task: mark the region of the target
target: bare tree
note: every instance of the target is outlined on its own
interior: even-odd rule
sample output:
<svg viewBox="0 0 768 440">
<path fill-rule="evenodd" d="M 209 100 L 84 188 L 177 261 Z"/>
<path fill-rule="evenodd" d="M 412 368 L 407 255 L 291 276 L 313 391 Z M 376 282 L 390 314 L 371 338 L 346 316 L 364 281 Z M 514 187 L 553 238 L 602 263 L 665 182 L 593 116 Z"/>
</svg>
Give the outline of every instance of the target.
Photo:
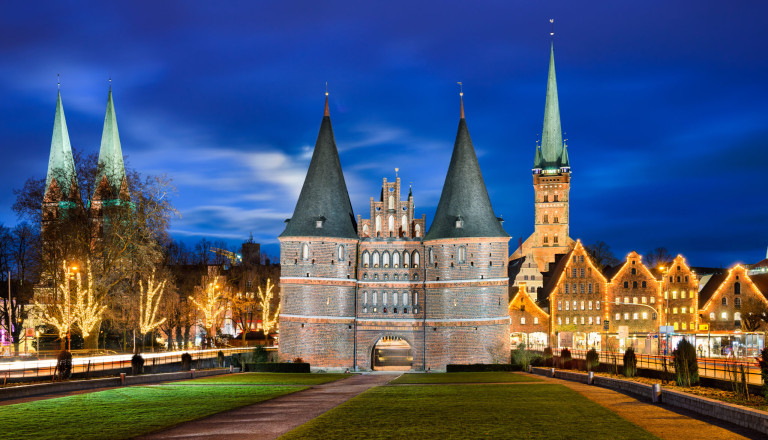
<svg viewBox="0 0 768 440">
<path fill-rule="evenodd" d="M 674 258 L 664 247 L 657 247 L 645 255 L 645 264 L 649 267 L 654 267 L 672 262 Z"/>
<path fill-rule="evenodd" d="M 593 244 L 586 246 L 586 250 L 592 258 L 595 264 L 599 266 L 602 269 L 619 264 L 619 261 L 612 252 L 607 244 L 602 241 L 598 241 Z"/>
<path fill-rule="evenodd" d="M 753 298 L 748 298 L 747 301 L 741 303 L 741 330 L 748 332 L 754 332 L 758 330 L 763 322 L 768 320 L 768 307 L 764 301 L 760 300 L 756 300 Z"/>
</svg>

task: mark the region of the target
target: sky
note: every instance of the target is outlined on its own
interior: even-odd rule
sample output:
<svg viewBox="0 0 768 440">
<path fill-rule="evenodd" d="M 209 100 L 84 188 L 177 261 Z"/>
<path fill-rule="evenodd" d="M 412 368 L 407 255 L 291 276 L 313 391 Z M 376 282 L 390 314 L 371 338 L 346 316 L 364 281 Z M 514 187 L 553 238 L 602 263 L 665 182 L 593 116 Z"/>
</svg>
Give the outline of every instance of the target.
<svg viewBox="0 0 768 440">
<path fill-rule="evenodd" d="M 178 189 L 173 200 L 181 215 L 171 225 L 172 237 L 192 243 L 202 238 L 240 243 L 252 233 L 268 254 L 279 254 L 277 239 L 298 198 L 320 124 L 327 81 L 333 127 L 354 211 L 366 216 L 370 196 L 378 196 L 383 178 L 394 179 L 396 166 L 404 184 L 412 183 L 417 212 L 432 220 L 448 166 L 459 119 L 458 80 L 463 83 L 467 121 L 493 206 L 511 237 L 510 252 L 533 232 L 532 168 L 536 142 L 542 127 L 550 42 L 550 18 L 556 19 L 554 40 L 560 110 L 572 168 L 570 235 L 588 244 L 603 240 L 620 259 L 633 249 L 643 254 L 661 245 L 696 266 L 729 266 L 736 262 L 752 263 L 765 258 L 768 241 L 766 187 L 768 156 L 768 3 L 761 1 L 592 1 L 361 2 L 357 1 L 184 1 L 149 2 L 2 2 L 0 14 L 0 222 L 13 226 L 18 220 L 12 210 L 14 193 L 29 178 L 45 177 L 56 103 L 57 74 L 61 74 L 61 93 L 73 149 L 98 153 L 110 76 L 123 151 L 129 165 L 144 174 L 168 174 Z"/>
</svg>

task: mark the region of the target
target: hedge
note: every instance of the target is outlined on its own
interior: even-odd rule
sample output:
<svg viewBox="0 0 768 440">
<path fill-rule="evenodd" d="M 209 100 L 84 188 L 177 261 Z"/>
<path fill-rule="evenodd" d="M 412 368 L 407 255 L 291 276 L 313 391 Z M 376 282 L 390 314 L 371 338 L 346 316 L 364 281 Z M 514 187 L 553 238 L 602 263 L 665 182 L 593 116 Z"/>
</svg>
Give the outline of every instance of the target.
<svg viewBox="0 0 768 440">
<path fill-rule="evenodd" d="M 518 371 L 521 369 L 519 366 L 511 364 L 448 364 L 446 367 L 446 372 L 480 372 L 503 371 Z"/>
<path fill-rule="evenodd" d="M 265 362 L 259 363 L 249 363 L 245 364 L 245 371 L 252 372 L 269 372 L 292 373 L 310 373 L 310 363 L 287 363 Z"/>
</svg>

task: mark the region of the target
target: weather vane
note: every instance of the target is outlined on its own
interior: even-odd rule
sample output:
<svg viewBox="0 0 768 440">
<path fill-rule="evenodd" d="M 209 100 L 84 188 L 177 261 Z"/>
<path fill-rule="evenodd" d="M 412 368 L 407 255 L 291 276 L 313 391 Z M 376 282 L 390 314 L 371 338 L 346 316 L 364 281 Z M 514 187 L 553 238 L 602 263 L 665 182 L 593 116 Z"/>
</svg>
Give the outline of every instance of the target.
<svg viewBox="0 0 768 440">
<path fill-rule="evenodd" d="M 460 96 L 463 96 L 463 86 L 462 82 L 457 82 L 457 83 L 460 87 Z"/>
<path fill-rule="evenodd" d="M 111 75 L 109 78 L 109 89 L 111 92 L 111 82 L 112 84 Z"/>
<path fill-rule="evenodd" d="M 549 21 L 551 24 L 551 30 L 550 34 L 552 38 L 554 35 L 554 19 L 549 19 Z"/>
<path fill-rule="evenodd" d="M 60 79 L 60 74 L 57 74 L 57 84 L 59 91 L 60 89 L 60 84 L 61 86 Z"/>
<path fill-rule="evenodd" d="M 328 83 L 326 80 L 325 85 L 325 95 L 328 96 Z"/>
</svg>

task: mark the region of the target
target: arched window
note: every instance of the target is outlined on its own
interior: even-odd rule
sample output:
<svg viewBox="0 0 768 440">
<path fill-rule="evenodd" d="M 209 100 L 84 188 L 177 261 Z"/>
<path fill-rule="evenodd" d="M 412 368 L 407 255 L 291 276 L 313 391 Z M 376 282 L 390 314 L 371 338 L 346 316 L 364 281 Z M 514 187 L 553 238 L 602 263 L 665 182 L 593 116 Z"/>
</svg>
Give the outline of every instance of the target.
<svg viewBox="0 0 768 440">
<path fill-rule="evenodd" d="M 363 268 L 364 267 L 369 267 L 370 263 L 370 255 L 368 251 L 364 251 L 362 257 Z"/>
<path fill-rule="evenodd" d="M 385 306 L 388 304 L 388 294 L 387 292 L 383 292 L 382 297 L 382 305 Z"/>
<path fill-rule="evenodd" d="M 434 253 L 432 248 L 429 248 L 428 251 L 428 262 L 430 265 L 434 264 Z"/>
<path fill-rule="evenodd" d="M 301 256 L 302 260 L 308 260 L 309 256 L 309 248 L 308 244 L 304 243 L 302 246 Z"/>
<path fill-rule="evenodd" d="M 393 251 L 392 256 L 392 266 L 396 268 L 398 268 L 400 265 L 400 255 L 397 251 Z"/>
<path fill-rule="evenodd" d="M 391 231 L 389 232 L 394 231 L 394 216 L 390 215 L 388 218 L 388 230 Z"/>
<path fill-rule="evenodd" d="M 638 281 L 633 281 L 633 285 L 632 288 L 635 289 L 636 289 L 638 285 L 637 282 Z"/>
<path fill-rule="evenodd" d="M 636 268 L 632 268 L 631 270 L 631 274 L 633 275 L 637 275 L 635 274 L 637 273 Z"/>
<path fill-rule="evenodd" d="M 416 237 L 420 237 L 420 226 L 421 225 L 417 224 L 415 226 L 415 235 Z"/>
<path fill-rule="evenodd" d="M 378 303 L 378 296 L 376 291 L 374 291 L 372 295 L 372 301 L 373 305 L 377 305 Z"/>
<path fill-rule="evenodd" d="M 363 302 L 364 305 L 367 305 L 368 301 L 368 295 L 367 291 L 362 292 L 364 293 L 364 297 Z"/>
<path fill-rule="evenodd" d="M 389 267 L 390 261 L 390 255 L 389 253 L 385 251 L 382 255 L 382 263 L 383 267 Z"/>
<path fill-rule="evenodd" d="M 344 260 L 345 256 L 345 252 L 344 245 L 339 245 L 338 248 L 337 257 L 338 255 L 338 260 Z"/>
<path fill-rule="evenodd" d="M 403 215 L 401 219 L 401 228 L 404 234 L 407 235 L 408 231 L 408 227 L 407 216 L 405 215 Z"/>
<path fill-rule="evenodd" d="M 525 325 L 525 317 L 521 317 L 521 325 Z"/>
<path fill-rule="evenodd" d="M 392 300 L 393 306 L 397 306 L 398 304 L 398 296 L 396 292 L 392 292 Z"/>
<path fill-rule="evenodd" d="M 394 196 L 392 195 L 391 194 L 388 198 L 388 209 L 390 210 L 394 210 L 395 208 L 394 200 Z"/>
<path fill-rule="evenodd" d="M 380 257 L 378 251 L 374 251 L 372 255 L 372 261 L 373 267 L 379 267 L 380 259 L 379 260 Z"/>
<path fill-rule="evenodd" d="M 736 312 L 734 315 L 734 321 L 741 321 L 741 314 L 740 312 Z"/>
<path fill-rule="evenodd" d="M 408 294 L 407 292 L 403 292 L 402 295 L 402 302 L 403 306 L 407 306 L 408 304 Z"/>
<path fill-rule="evenodd" d="M 413 266 L 415 267 L 419 267 L 420 263 L 420 255 L 418 251 L 414 251 L 413 254 Z"/>
<path fill-rule="evenodd" d="M 403 254 L 403 267 L 407 268 L 410 264 L 410 255 L 408 251 L 404 251 Z"/>
<path fill-rule="evenodd" d="M 466 257 L 466 249 L 464 246 L 460 246 L 458 250 L 458 263 L 461 264 L 465 263 Z"/>
<path fill-rule="evenodd" d="M 722 299 L 722 304 L 723 306 L 727 306 L 728 302 L 727 303 L 727 299 L 728 298 L 724 297 Z"/>
<path fill-rule="evenodd" d="M 366 223 L 363 227 L 363 235 L 365 236 L 369 236 L 369 229 L 367 224 Z"/>
<path fill-rule="evenodd" d="M 381 216 L 378 216 L 377 214 L 375 221 L 375 231 L 377 234 L 381 232 Z"/>
<path fill-rule="evenodd" d="M 413 300 L 412 304 L 415 306 L 419 305 L 418 304 L 418 292 L 413 292 Z"/>
<path fill-rule="evenodd" d="M 740 282 L 736 282 L 735 284 L 734 282 L 734 294 L 740 294 L 741 292 L 741 286 Z"/>
</svg>

